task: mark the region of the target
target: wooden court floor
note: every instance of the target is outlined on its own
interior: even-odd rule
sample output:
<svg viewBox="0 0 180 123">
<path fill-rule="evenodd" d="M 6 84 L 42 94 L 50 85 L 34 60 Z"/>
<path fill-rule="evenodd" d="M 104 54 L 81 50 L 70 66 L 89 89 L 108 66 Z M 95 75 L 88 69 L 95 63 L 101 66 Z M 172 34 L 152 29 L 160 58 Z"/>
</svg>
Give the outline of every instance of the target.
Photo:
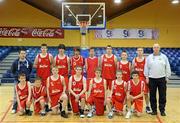
<svg viewBox="0 0 180 123">
<path fill-rule="evenodd" d="M 139 118 L 134 116 L 130 119 L 125 119 L 124 117 L 120 116 L 114 116 L 114 118 L 112 119 L 108 119 L 105 113 L 105 116 L 95 116 L 92 118 L 80 118 L 77 116 L 73 116 L 71 112 L 68 119 L 65 119 L 60 116 L 52 116 L 48 114 L 47 116 L 43 117 L 37 115 L 27 116 L 18 116 L 15 114 L 11 114 L 12 100 L 13 91 L 13 87 L 11 86 L 7 86 L 3 85 L 1 86 L 0 87 L 0 123 L 59 123 L 63 122 L 66 123 L 80 123 L 78 122 L 89 123 L 93 122 L 96 123 L 107 123 L 105 122 L 112 123 L 180 123 L 180 88 L 168 88 L 167 95 L 167 105 L 166 110 L 167 116 L 165 117 L 161 117 L 160 115 L 156 116 L 152 116 L 144 112 L 142 117 Z"/>
</svg>

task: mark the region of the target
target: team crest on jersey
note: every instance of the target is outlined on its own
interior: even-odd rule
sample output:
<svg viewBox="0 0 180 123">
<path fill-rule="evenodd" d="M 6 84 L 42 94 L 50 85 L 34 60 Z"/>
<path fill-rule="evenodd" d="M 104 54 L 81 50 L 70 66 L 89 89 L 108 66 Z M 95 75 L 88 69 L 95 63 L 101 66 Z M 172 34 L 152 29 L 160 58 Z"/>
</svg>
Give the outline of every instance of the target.
<svg viewBox="0 0 180 123">
<path fill-rule="evenodd" d="M 41 58 L 39 58 L 39 62 L 41 62 Z"/>
<path fill-rule="evenodd" d="M 107 60 L 105 57 L 104 59 L 105 63 Z"/>
<path fill-rule="evenodd" d="M 51 86 L 54 86 L 53 82 L 52 84 L 51 82 Z"/>
<path fill-rule="evenodd" d="M 120 68 L 122 68 L 122 65 L 120 65 Z"/>
<path fill-rule="evenodd" d="M 76 66 L 76 62 L 73 62 L 73 65 Z"/>
<path fill-rule="evenodd" d="M 72 84 L 75 85 L 76 85 L 76 82 L 74 80 Z"/>
</svg>

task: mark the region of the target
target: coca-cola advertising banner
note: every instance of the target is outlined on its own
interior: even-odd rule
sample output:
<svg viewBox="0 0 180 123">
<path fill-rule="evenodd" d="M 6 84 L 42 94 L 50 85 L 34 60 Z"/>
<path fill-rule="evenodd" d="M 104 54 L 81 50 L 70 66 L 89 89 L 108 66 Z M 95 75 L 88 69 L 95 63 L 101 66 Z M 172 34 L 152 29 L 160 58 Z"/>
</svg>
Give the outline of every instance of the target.
<svg viewBox="0 0 180 123">
<path fill-rule="evenodd" d="M 64 38 L 64 30 L 60 28 L 48 28 L 36 27 L 38 28 L 34 27 L 33 28 L 27 27 L 0 27 L 0 38 Z"/>
</svg>

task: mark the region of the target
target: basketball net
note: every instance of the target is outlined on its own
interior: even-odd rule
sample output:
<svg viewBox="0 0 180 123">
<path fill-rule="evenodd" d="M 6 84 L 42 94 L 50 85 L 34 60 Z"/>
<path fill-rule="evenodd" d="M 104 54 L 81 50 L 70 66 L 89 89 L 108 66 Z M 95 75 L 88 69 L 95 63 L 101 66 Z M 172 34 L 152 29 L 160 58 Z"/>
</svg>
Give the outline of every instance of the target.
<svg viewBox="0 0 180 123">
<path fill-rule="evenodd" d="M 86 35 L 87 31 L 88 31 L 89 21 L 80 21 L 79 24 L 80 28 L 80 32 L 82 35 Z"/>
</svg>

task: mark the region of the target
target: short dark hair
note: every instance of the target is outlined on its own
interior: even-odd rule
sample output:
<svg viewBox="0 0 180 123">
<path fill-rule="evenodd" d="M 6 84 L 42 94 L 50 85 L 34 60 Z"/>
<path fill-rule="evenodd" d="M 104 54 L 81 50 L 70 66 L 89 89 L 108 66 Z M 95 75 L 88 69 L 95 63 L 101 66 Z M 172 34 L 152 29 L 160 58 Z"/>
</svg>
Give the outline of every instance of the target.
<svg viewBox="0 0 180 123">
<path fill-rule="evenodd" d="M 76 51 L 80 52 L 80 48 L 79 47 L 75 47 L 74 50 L 75 51 Z"/>
<path fill-rule="evenodd" d="M 100 67 L 96 67 L 95 69 L 95 73 L 96 71 L 100 71 L 101 73 L 102 69 Z"/>
<path fill-rule="evenodd" d="M 106 48 L 110 47 L 111 48 L 113 47 L 111 45 L 107 45 Z"/>
<path fill-rule="evenodd" d="M 40 80 L 41 82 L 42 78 L 38 76 L 37 77 L 36 75 L 35 81 L 38 80 Z"/>
<path fill-rule="evenodd" d="M 43 43 L 43 44 L 40 45 L 42 46 L 46 46 L 47 48 L 47 44 Z"/>
<path fill-rule="evenodd" d="M 90 47 L 89 50 L 90 52 L 90 50 L 94 50 L 95 48 L 94 47 Z"/>
<path fill-rule="evenodd" d="M 59 44 L 58 49 L 64 49 L 65 51 L 66 48 L 64 44 Z"/>
<path fill-rule="evenodd" d="M 25 51 L 26 53 L 26 49 L 24 48 L 20 48 L 18 51 L 19 55 L 21 51 Z"/>
<path fill-rule="evenodd" d="M 24 73 L 20 73 L 18 76 L 18 78 L 22 77 L 26 77 L 26 74 Z"/>
<path fill-rule="evenodd" d="M 132 71 L 131 73 L 131 77 L 132 76 L 135 74 L 139 75 L 139 72 L 135 70 L 136 71 Z"/>
</svg>

